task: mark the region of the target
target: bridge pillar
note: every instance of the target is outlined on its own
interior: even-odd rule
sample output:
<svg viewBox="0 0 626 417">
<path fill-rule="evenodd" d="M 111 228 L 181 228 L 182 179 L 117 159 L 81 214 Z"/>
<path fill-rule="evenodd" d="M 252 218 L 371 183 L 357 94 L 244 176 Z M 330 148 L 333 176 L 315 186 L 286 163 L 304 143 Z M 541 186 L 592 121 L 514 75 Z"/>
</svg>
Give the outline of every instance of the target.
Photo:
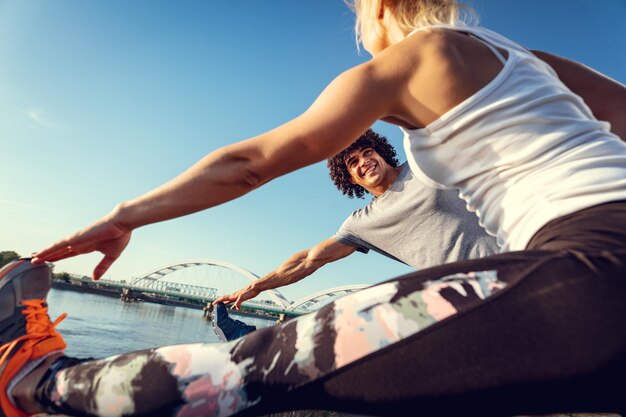
<svg viewBox="0 0 626 417">
<path fill-rule="evenodd" d="M 131 289 L 127 288 L 123 288 L 120 294 L 120 297 L 121 301 L 126 302 L 138 301 L 140 298 L 141 300 L 140 293 Z"/>
<path fill-rule="evenodd" d="M 211 302 L 207 302 L 206 306 L 204 307 L 203 308 L 203 317 L 208 320 L 209 318 L 210 320 L 210 314 L 212 311 L 213 310 L 213 306 Z"/>
</svg>

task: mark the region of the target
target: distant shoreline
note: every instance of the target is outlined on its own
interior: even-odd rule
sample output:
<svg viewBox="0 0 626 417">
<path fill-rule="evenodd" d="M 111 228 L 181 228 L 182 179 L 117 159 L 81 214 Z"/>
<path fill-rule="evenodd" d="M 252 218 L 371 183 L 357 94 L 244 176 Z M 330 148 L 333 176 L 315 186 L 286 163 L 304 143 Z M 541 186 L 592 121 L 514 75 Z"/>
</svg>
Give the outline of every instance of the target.
<svg viewBox="0 0 626 417">
<path fill-rule="evenodd" d="M 122 291 L 120 288 L 112 288 L 104 286 L 97 286 L 73 284 L 57 280 L 52 280 L 52 288 L 61 290 L 65 290 L 83 293 L 88 293 L 105 296 L 107 297 L 120 299 Z M 201 304 L 168 299 L 155 297 L 150 297 L 142 293 L 142 300 L 130 301 L 128 302 L 148 302 L 166 305 L 177 306 L 202 310 L 205 306 Z"/>
<path fill-rule="evenodd" d="M 170 306 L 188 308 L 198 310 L 205 310 L 206 304 L 195 303 L 169 299 L 161 297 L 150 296 L 144 293 L 141 294 L 141 299 L 133 301 L 121 301 L 122 289 L 115 287 L 109 287 L 95 283 L 85 283 L 87 282 L 75 283 L 67 282 L 53 278 L 52 283 L 52 288 L 64 291 L 70 291 L 82 293 L 87 293 L 114 298 L 120 299 L 121 302 L 139 303 L 144 302 Z M 276 319 L 276 317 L 269 315 L 254 314 L 239 310 L 235 312 L 236 315 L 254 318 L 261 317 L 271 319 Z"/>
</svg>

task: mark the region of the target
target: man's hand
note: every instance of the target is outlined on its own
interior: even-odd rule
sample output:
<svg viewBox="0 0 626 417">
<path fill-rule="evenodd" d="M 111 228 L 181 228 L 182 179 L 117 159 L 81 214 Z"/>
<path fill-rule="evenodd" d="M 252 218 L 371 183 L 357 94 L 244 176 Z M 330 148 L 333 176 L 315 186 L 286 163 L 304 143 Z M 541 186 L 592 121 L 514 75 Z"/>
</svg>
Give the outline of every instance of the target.
<svg viewBox="0 0 626 417">
<path fill-rule="evenodd" d="M 230 309 L 240 310 L 241 304 L 245 301 L 253 298 L 257 296 L 261 291 L 254 289 L 252 285 L 246 287 L 227 295 L 222 296 L 215 300 L 212 304 L 215 305 L 219 303 L 224 303 L 228 304 L 233 303 L 235 304 Z"/>
<path fill-rule="evenodd" d="M 330 238 L 312 248 L 294 254 L 277 269 L 260 278 L 253 283 L 231 294 L 222 296 L 216 299 L 212 304 L 225 303 L 227 304 L 234 303 L 231 309 L 239 310 L 242 302 L 255 297 L 263 291 L 270 290 L 294 283 L 308 276 L 321 267 L 329 263 L 343 258 L 355 252 L 356 248 L 342 243 L 332 238 Z"/>
</svg>

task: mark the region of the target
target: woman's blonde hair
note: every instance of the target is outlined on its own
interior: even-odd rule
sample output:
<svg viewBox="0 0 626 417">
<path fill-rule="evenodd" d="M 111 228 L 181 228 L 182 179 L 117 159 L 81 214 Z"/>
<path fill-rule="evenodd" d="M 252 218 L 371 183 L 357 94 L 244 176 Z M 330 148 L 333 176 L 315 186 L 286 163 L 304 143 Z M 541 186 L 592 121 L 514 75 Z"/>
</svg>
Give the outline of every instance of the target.
<svg viewBox="0 0 626 417">
<path fill-rule="evenodd" d="M 378 18 L 383 3 L 391 11 L 402 31 L 408 33 L 420 27 L 439 24 L 447 24 L 457 26 L 463 24 L 477 24 L 477 16 L 467 4 L 461 4 L 456 0 L 344 0 L 356 15 L 355 30 L 357 44 L 361 43 L 362 28 L 366 25 L 372 25 Z"/>
</svg>

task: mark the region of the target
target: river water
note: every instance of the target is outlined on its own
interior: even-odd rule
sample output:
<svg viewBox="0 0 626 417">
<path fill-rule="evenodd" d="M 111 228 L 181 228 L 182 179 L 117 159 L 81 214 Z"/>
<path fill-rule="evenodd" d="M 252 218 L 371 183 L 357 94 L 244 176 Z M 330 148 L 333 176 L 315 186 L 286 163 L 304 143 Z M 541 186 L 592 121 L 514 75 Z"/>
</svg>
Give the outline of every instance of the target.
<svg viewBox="0 0 626 417">
<path fill-rule="evenodd" d="M 114 298 L 99 295 L 52 289 L 48 295 L 49 315 L 53 321 L 63 312 L 68 313 L 68 317 L 59 324 L 57 328 L 67 343 L 66 354 L 71 356 L 100 358 L 131 351 L 167 345 L 201 342 L 219 342 L 208 320 L 203 319 L 203 310 L 141 302 L 126 303 Z M 232 317 L 260 328 L 275 324 L 273 319 L 253 318 L 230 313 Z"/>
</svg>

